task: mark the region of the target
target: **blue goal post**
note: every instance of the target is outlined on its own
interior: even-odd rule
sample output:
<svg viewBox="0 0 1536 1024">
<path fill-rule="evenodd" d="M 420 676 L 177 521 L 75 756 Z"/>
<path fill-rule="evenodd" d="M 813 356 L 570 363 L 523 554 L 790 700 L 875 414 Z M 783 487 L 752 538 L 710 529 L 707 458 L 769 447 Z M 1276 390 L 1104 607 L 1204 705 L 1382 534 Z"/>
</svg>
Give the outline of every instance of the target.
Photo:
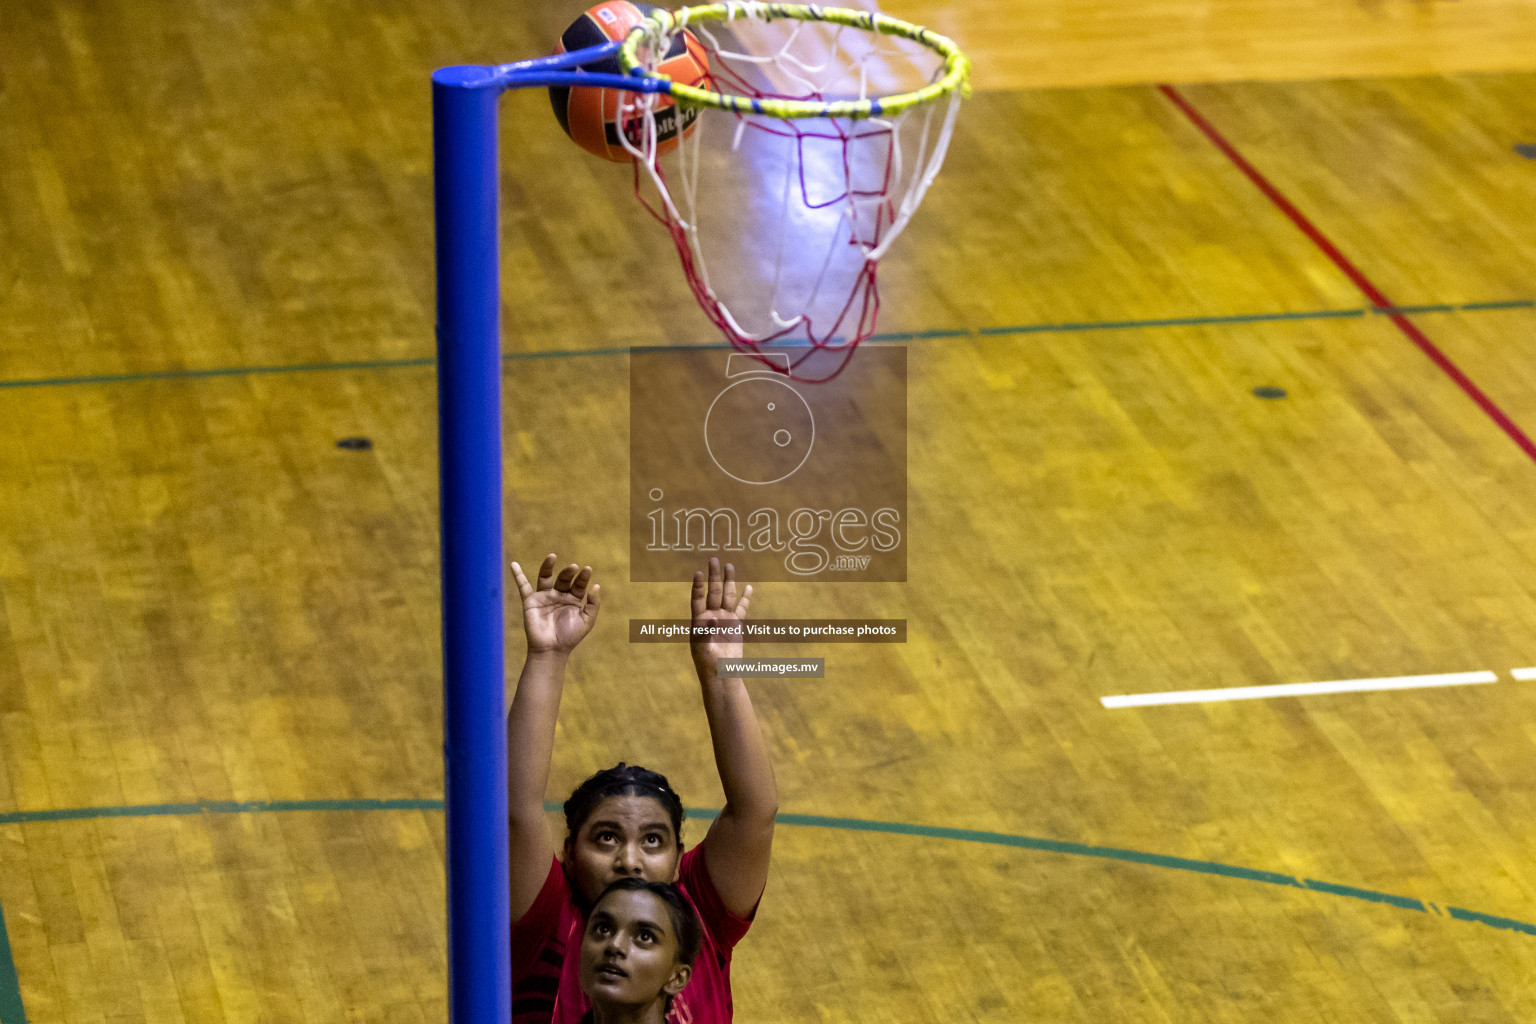
<svg viewBox="0 0 1536 1024">
<path fill-rule="evenodd" d="M 582 86 L 671 95 L 676 102 L 780 119 L 885 117 L 944 98 L 951 100 L 937 140 L 917 162 L 900 207 L 908 217 L 939 170 L 960 97 L 968 92 L 969 62 L 950 39 L 878 13 L 814 5 L 746 3 L 710 5 L 649 15 L 647 31 L 671 31 L 692 20 L 779 19 L 825 22 L 911 40 L 943 57 L 943 74 L 913 93 L 834 100 L 724 94 L 674 82 L 638 60 L 639 27 L 619 40 L 558 55 L 499 65 L 465 65 L 438 69 L 432 76 L 437 279 L 437 316 L 448 910 L 449 1015 L 454 1024 L 509 1024 L 511 1010 L 509 890 L 505 730 L 504 582 L 502 504 L 498 102 L 507 90 L 540 86 Z M 880 248 L 865 251 L 871 288 L 874 262 L 900 228 L 892 224 Z M 738 347 L 758 348 L 732 327 L 726 333 Z M 723 306 L 709 317 L 725 330 L 730 322 Z"/>
<path fill-rule="evenodd" d="M 437 337 L 448 911 L 449 1017 L 456 1024 L 508 1024 L 510 1017 L 510 929 L 504 686 L 504 579 L 502 521 L 500 289 L 499 285 L 498 102 L 503 91 L 521 87 L 576 84 L 625 88 L 632 92 L 663 91 L 663 84 L 633 77 L 569 70 L 616 54 L 619 42 L 556 56 L 497 66 L 457 66 L 438 70 L 432 77 L 437 280 Z"/>
</svg>

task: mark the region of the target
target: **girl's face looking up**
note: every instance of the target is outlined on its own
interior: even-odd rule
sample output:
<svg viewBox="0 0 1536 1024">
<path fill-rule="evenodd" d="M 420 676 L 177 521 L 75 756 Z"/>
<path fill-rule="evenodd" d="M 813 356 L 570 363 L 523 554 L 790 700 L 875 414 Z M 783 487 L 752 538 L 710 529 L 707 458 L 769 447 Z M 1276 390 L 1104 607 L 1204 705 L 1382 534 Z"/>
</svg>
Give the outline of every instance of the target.
<svg viewBox="0 0 1536 1024">
<path fill-rule="evenodd" d="M 589 916 L 582 944 L 579 979 L 581 986 L 595 1006 L 640 1008 L 680 992 L 690 976 L 691 966 L 679 962 L 678 938 L 666 902 L 652 893 L 641 890 L 616 890 L 602 898 Z"/>
<path fill-rule="evenodd" d="M 597 805 L 566 845 L 566 862 L 585 901 L 595 900 L 609 884 L 621 878 L 632 877 L 661 882 L 675 882 L 681 853 L 680 840 L 673 827 L 667 810 L 656 800 L 648 796 L 622 795 L 607 798 Z"/>
</svg>

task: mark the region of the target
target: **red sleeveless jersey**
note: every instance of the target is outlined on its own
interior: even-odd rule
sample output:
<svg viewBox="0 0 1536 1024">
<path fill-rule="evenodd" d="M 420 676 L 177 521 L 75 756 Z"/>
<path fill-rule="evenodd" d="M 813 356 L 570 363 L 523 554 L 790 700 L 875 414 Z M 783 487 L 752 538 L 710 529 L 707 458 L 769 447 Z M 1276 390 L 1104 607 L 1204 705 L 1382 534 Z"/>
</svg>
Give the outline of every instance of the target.
<svg viewBox="0 0 1536 1024">
<path fill-rule="evenodd" d="M 591 1006 L 579 987 L 578 970 L 585 919 L 574 903 L 570 886 L 559 860 L 552 858 L 550 873 L 530 910 L 512 926 L 512 1024 L 578 1024 Z M 702 843 L 681 856 L 677 885 L 696 912 L 702 925 L 702 941 L 689 982 L 673 1002 L 667 1024 L 730 1024 L 733 1011 L 729 975 L 732 950 L 750 927 L 750 919 L 737 918 L 724 905 L 707 872 Z"/>
</svg>

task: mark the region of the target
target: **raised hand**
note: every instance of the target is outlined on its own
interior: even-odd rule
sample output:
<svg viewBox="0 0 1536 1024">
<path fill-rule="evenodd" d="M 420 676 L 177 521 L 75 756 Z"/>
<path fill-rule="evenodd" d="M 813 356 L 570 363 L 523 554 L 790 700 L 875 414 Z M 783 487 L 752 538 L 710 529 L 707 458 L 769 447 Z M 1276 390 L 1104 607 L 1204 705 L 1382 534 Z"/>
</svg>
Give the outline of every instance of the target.
<svg viewBox="0 0 1536 1024">
<path fill-rule="evenodd" d="M 696 571 L 693 578 L 691 606 L 693 627 L 702 625 L 725 626 L 737 625 L 745 621 L 753 588 L 749 584 L 738 594 L 733 565 L 726 562 L 723 572 L 718 558 L 710 558 L 707 581 L 704 571 Z M 695 666 L 701 677 L 717 675 L 719 658 L 739 658 L 743 656 L 743 641 L 740 636 L 691 637 L 690 646 Z"/>
<path fill-rule="evenodd" d="M 726 801 L 702 844 L 708 874 L 726 907 L 737 916 L 750 918 L 763 891 L 768 873 L 778 796 L 772 766 L 744 679 L 739 675 L 720 677 L 719 659 L 742 657 L 743 637 L 709 637 L 691 638 L 691 651 L 699 679 L 715 760 Z M 695 572 L 692 589 L 692 625 L 732 626 L 744 623 L 753 590 L 749 585 L 738 593 L 733 566 L 711 558 L 707 575 Z"/>
<path fill-rule="evenodd" d="M 550 552 L 539 567 L 536 586 L 531 584 L 516 561 L 510 565 L 522 599 L 523 616 L 529 654 L 542 653 L 569 654 L 590 631 L 598 614 L 601 597 L 601 586 L 592 582 L 591 566 L 580 567 L 573 562 L 555 575 L 557 556 Z"/>
</svg>

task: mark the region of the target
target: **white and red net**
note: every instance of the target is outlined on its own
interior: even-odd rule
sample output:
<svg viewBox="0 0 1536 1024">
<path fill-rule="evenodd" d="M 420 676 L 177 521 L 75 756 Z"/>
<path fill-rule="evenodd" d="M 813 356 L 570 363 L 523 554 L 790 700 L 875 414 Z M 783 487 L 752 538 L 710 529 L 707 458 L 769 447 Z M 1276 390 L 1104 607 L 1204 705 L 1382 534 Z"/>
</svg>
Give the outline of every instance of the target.
<svg viewBox="0 0 1536 1024">
<path fill-rule="evenodd" d="M 624 146 L 635 156 L 636 194 L 671 233 L 692 291 L 704 313 L 737 349 L 758 355 L 781 347 L 790 352 L 789 377 L 822 381 L 838 374 L 857 345 L 874 334 L 880 306 L 878 264 L 910 220 L 939 171 L 959 113 L 959 89 L 906 111 L 860 118 L 788 118 L 715 109 L 701 110 L 694 131 L 678 141 L 675 153 L 658 154 L 656 118 L 670 105 L 655 94 L 624 93 Z M 944 74 L 944 58 L 918 43 L 853 27 L 816 21 L 769 21 L 752 14 L 761 4 L 741 4 L 728 19 L 688 24 L 709 55 L 710 71 L 702 89 L 754 99 L 769 109 L 776 100 L 827 102 L 874 99 L 919 90 Z M 639 54 L 668 53 L 671 35 L 648 39 Z M 763 363 L 782 372 L 783 356 Z"/>
</svg>

